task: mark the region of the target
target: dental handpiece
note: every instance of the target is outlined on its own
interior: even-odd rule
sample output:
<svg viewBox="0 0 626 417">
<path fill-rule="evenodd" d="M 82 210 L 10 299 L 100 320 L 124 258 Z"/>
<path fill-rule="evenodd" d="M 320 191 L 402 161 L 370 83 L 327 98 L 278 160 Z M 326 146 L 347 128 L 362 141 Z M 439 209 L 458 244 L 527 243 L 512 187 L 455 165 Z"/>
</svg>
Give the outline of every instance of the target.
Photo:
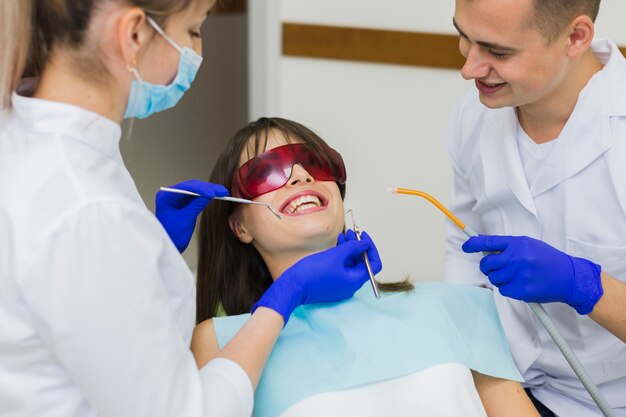
<svg viewBox="0 0 626 417">
<path fill-rule="evenodd" d="M 615 413 L 611 408 L 607 401 L 592 380 L 590 376 L 561 333 L 550 318 L 544 307 L 540 303 L 528 302 L 529 307 L 542 324 L 557 346 L 580 381 L 600 410 L 607 417 L 615 417 Z M 433 197 L 422 191 L 403 188 L 389 188 L 388 191 L 392 193 L 410 195 L 421 197 L 429 201 L 438 208 L 463 231 L 463 233 L 469 237 L 479 236 L 471 227 L 466 225 L 448 209 Z M 483 255 L 490 255 L 486 251 Z"/>
<path fill-rule="evenodd" d="M 380 298 L 380 294 L 376 282 L 369 258 L 365 251 L 362 255 L 369 275 L 369 279 L 375 296 L 376 298 Z M 358 241 L 361 241 L 361 233 L 355 221 L 354 215 L 352 210 L 347 210 L 346 215 L 348 212 L 351 214 L 351 218 L 355 234 Z"/>
<path fill-rule="evenodd" d="M 222 197 L 213 197 L 213 199 L 218 200 L 234 202 L 238 203 L 259 205 L 267 207 L 279 220 L 281 217 L 277 210 L 274 209 L 270 204 L 261 202 L 254 201 L 246 199 L 227 196 Z M 185 190 L 166 187 L 160 187 L 160 190 L 163 191 L 193 196 L 200 197 L 201 194 Z"/>
</svg>

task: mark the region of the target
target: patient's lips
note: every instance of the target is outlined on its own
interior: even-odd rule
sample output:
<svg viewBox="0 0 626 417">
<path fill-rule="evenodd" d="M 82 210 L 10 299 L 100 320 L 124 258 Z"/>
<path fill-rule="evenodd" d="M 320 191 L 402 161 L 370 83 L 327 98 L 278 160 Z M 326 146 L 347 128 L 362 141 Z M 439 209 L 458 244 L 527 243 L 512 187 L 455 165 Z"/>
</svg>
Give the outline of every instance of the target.
<svg viewBox="0 0 626 417">
<path fill-rule="evenodd" d="M 326 209 L 328 203 L 328 199 L 318 192 L 311 190 L 307 190 L 295 194 L 289 197 L 282 205 L 280 210 L 282 214 L 291 215 L 297 215 L 306 214 Z"/>
</svg>

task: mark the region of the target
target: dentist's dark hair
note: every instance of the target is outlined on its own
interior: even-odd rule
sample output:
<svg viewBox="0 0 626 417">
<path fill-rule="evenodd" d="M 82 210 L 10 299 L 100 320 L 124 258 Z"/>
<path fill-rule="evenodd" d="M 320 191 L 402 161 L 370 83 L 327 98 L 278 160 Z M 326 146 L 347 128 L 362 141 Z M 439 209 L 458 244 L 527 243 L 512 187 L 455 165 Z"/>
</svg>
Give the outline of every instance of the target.
<svg viewBox="0 0 626 417">
<path fill-rule="evenodd" d="M 29 76 L 40 76 L 54 48 L 65 47 L 73 52 L 73 60 L 78 70 L 86 77 L 96 80 L 104 80 L 107 75 L 97 46 L 89 44 L 86 36 L 94 15 L 100 8 L 108 3 L 117 2 L 140 8 L 161 25 L 165 25 L 169 16 L 185 9 L 196 0 L 0 0 L 0 67 L 0 108 L 10 107 L 10 96 L 16 89 L 20 79 Z"/>
<path fill-rule="evenodd" d="M 576 16 L 587 15 L 594 23 L 598 14 L 601 0 L 533 0 L 533 7 L 531 20 L 537 27 L 544 37 L 550 42 L 556 40 L 563 32 Z"/>
<path fill-rule="evenodd" d="M 264 261 L 252 245 L 241 243 L 229 228 L 229 217 L 237 205 L 222 201 L 209 204 L 201 216 L 199 230 L 199 250 L 197 284 L 197 323 L 216 316 L 220 306 L 227 315 L 248 313 L 254 304 L 269 287 L 273 281 Z M 305 144 L 322 159 L 328 161 L 327 153 L 328 145 L 315 132 L 296 122 L 279 118 L 260 118 L 239 130 L 228 142 L 227 146 L 217 160 L 210 177 L 211 182 L 221 184 L 230 189 L 232 185 L 232 179 L 239 166 L 240 156 L 245 155 L 247 159 L 264 152 L 269 134 L 279 132 L 289 144 L 295 140 Z M 342 199 L 345 195 L 345 184 L 338 184 Z"/>
</svg>

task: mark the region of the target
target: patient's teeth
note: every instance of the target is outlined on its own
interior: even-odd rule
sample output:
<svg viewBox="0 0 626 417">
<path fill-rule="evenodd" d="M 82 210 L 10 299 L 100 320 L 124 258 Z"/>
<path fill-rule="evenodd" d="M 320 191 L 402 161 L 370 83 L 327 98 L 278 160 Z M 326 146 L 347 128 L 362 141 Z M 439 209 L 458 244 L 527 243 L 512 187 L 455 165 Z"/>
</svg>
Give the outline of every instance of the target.
<svg viewBox="0 0 626 417">
<path fill-rule="evenodd" d="M 296 208 L 295 212 L 298 212 L 306 210 L 312 208 L 317 207 L 319 206 L 313 203 L 306 203 L 301 205 Z"/>
<path fill-rule="evenodd" d="M 294 213 L 315 207 L 319 207 L 322 205 L 320 200 L 317 196 L 311 195 L 307 195 L 298 198 L 294 200 L 289 204 L 288 209 L 284 210 L 290 213 Z"/>
</svg>

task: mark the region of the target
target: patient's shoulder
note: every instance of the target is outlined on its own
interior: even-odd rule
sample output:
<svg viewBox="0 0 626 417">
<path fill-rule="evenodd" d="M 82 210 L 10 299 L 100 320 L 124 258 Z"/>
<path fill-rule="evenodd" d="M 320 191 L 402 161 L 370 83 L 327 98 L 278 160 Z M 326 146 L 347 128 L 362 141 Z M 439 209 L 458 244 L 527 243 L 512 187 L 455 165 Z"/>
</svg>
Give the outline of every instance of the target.
<svg viewBox="0 0 626 417">
<path fill-rule="evenodd" d="M 220 351 L 215 331 L 213 320 L 209 319 L 202 322 L 195 327 L 192 338 L 191 348 L 199 368 L 200 368 L 210 361 Z"/>
</svg>

